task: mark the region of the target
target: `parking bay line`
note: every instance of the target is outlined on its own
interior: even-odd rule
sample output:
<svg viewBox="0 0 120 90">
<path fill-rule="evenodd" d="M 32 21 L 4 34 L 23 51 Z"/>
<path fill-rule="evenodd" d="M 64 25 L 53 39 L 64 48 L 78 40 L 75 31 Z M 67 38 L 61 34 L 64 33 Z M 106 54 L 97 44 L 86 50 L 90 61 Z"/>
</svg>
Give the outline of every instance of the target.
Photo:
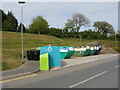
<svg viewBox="0 0 120 90">
<path fill-rule="evenodd" d="M 31 75 L 25 76 L 17 78 L 7 80 L 1 81 L 0 82 L 0 83 L 4 83 L 16 80 L 24 78 L 31 77 L 38 75 L 39 74 L 33 74 Z"/>
<path fill-rule="evenodd" d="M 68 87 L 71 88 L 72 88 L 76 86 L 86 82 L 97 77 L 102 75 L 108 72 L 106 71 L 103 72 L 98 74 L 85 80 L 75 84 L 71 86 Z"/>
</svg>

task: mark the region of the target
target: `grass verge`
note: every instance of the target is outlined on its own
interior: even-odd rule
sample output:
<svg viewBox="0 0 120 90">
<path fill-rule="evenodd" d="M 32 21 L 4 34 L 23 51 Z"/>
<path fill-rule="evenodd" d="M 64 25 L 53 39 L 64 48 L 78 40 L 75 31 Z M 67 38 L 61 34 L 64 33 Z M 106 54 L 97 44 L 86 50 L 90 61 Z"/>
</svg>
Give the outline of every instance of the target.
<svg viewBox="0 0 120 90">
<path fill-rule="evenodd" d="M 46 35 L 30 34 L 25 33 L 24 36 L 24 53 L 26 57 L 26 54 L 27 50 L 31 49 L 35 49 L 37 47 L 48 46 L 50 44 L 54 46 L 74 46 L 87 45 L 88 43 L 95 42 L 95 41 L 106 46 L 106 47 L 108 46 L 112 47 L 116 47 L 118 46 L 118 42 L 111 41 L 105 40 L 84 40 L 83 38 L 80 44 L 80 40 L 76 38 L 66 38 L 60 39 L 52 36 Z M 24 63 L 24 61 L 20 61 L 21 57 L 21 33 L 15 32 L 2 32 L 2 68 L 0 67 L 2 70 L 6 70 L 13 69 L 17 67 L 18 67 Z M 113 48 L 118 51 L 120 50 L 115 48 Z"/>
</svg>

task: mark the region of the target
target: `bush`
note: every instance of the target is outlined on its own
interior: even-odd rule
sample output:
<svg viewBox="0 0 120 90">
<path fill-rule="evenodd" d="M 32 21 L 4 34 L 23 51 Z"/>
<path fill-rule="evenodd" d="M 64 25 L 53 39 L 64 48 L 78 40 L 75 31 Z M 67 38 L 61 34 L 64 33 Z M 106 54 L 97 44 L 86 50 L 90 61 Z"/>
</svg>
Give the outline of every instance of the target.
<svg viewBox="0 0 120 90">
<path fill-rule="evenodd" d="M 7 62 L 2 62 L 2 70 L 6 70 L 10 68 L 9 64 L 5 63 Z"/>
<path fill-rule="evenodd" d="M 120 52 L 120 47 L 114 47 L 112 48 L 118 52 Z"/>
</svg>

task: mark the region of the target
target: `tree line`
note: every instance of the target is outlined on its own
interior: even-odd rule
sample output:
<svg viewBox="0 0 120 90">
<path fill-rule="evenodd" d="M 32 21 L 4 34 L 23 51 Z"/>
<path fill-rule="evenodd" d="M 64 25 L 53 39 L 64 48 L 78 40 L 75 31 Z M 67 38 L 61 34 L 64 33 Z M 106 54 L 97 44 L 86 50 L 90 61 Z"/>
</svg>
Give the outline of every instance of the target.
<svg viewBox="0 0 120 90">
<path fill-rule="evenodd" d="M 42 34 L 54 36 L 60 38 L 79 38 L 92 40 L 92 39 L 109 40 L 114 40 L 116 39 L 120 41 L 120 33 L 115 33 L 114 27 L 109 23 L 105 21 L 98 21 L 94 22 L 93 27 L 94 27 L 93 31 L 92 29 L 81 31 L 80 32 L 81 27 L 91 26 L 90 25 L 90 20 L 84 15 L 80 13 L 76 13 L 72 15 L 72 17 L 67 19 L 65 24 L 63 28 L 63 29 L 52 27 L 50 27 L 47 21 L 48 20 L 45 20 L 42 16 L 38 16 L 32 20 L 32 22 L 27 29 L 26 27 L 25 29 L 25 26 L 21 24 L 19 26 L 18 23 L 18 22 L 14 15 L 12 11 L 11 11 L 6 14 L 5 14 L 3 10 L 0 9 L 0 13 L 2 16 L 1 20 L 2 22 L 2 31 L 6 31 L 21 32 L 21 25 L 23 26 L 23 32 L 25 33 Z"/>
</svg>

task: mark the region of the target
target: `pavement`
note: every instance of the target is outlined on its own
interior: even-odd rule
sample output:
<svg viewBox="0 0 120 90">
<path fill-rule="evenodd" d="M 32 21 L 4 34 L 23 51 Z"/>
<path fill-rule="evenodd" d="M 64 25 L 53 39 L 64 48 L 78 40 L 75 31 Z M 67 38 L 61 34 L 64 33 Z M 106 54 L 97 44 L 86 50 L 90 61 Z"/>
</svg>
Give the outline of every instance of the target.
<svg viewBox="0 0 120 90">
<path fill-rule="evenodd" d="M 13 78 L 22 76 L 31 74 L 36 72 L 39 71 L 39 61 L 32 61 L 26 60 L 22 60 L 25 61 L 25 64 L 24 64 L 19 67 L 15 69 L 6 71 L 2 71 L 2 77 L 0 77 L 1 78 L 4 80 Z"/>
<path fill-rule="evenodd" d="M 39 72 L 39 61 L 31 61 L 24 59 L 25 62 L 26 60 L 25 64 L 24 64 L 18 68 L 17 68 L 13 70 L 3 71 L 2 73 L 2 77 L 1 76 L 0 79 L 5 80 L 14 78 L 22 76 L 24 76 L 32 74 L 36 72 Z M 73 57 L 70 59 L 62 59 L 62 67 L 58 67 L 54 68 L 56 67 L 49 69 L 52 70 L 57 70 L 63 68 L 69 67 L 77 65 L 84 64 L 88 63 L 102 60 L 116 56 L 118 56 L 118 54 L 101 54 L 97 55 L 83 57 Z"/>
</svg>

